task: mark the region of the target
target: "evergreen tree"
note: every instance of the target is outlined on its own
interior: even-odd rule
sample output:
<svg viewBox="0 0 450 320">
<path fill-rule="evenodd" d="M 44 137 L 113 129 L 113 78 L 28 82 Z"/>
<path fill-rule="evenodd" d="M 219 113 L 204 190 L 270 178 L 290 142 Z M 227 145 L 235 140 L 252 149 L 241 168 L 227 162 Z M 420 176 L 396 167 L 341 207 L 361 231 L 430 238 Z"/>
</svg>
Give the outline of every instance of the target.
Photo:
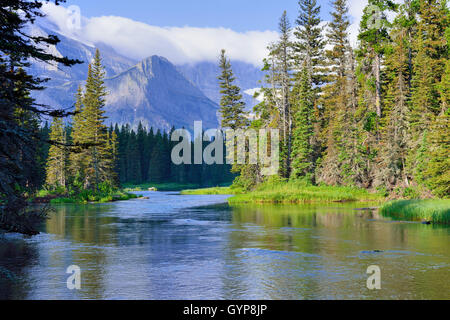
<svg viewBox="0 0 450 320">
<path fill-rule="evenodd" d="M 108 146 L 108 141 L 107 128 L 104 123 L 105 119 L 104 113 L 106 90 L 104 83 L 105 72 L 102 66 L 100 53 L 97 48 L 93 62 L 89 65 L 88 76 L 82 101 L 83 105 L 81 116 L 84 122 L 83 130 L 80 133 L 82 143 L 89 146 L 84 157 L 86 163 L 86 167 L 84 173 L 84 188 L 98 190 L 100 183 L 111 181 L 108 169 L 110 166 L 111 160 L 114 156 L 111 154 L 111 150 Z"/>
<path fill-rule="evenodd" d="M 59 144 L 51 145 L 49 151 L 47 162 L 47 167 L 46 184 L 53 188 L 61 188 L 65 189 L 67 181 L 67 164 L 68 156 L 66 146 L 67 141 L 66 136 L 66 131 L 63 122 L 61 118 L 54 118 L 51 125 L 50 130 L 50 139 L 54 142 Z"/>
<path fill-rule="evenodd" d="M 16 0 L 18 1 L 1 1 L 0 6 L 1 15 L 0 52 L 0 183 L 0 227 L 10 230 L 25 233 L 33 234 L 37 232 L 27 223 L 23 222 L 30 216 L 22 214 L 28 205 L 25 199 L 25 190 L 36 182 L 31 180 L 30 171 L 25 168 L 37 168 L 36 164 L 38 140 L 38 125 L 24 126 L 16 117 L 18 111 L 23 114 L 27 113 L 27 117 L 38 119 L 43 115 L 59 117 L 66 116 L 67 112 L 55 109 L 49 106 L 38 107 L 30 96 L 30 91 L 44 89 L 41 85 L 45 80 L 30 75 L 27 71 L 31 61 L 40 61 L 50 63 L 59 63 L 63 66 L 71 66 L 80 62 L 63 57 L 54 55 L 46 51 L 48 45 L 56 45 L 60 40 L 55 36 L 35 36 L 27 33 L 24 28 L 34 22 L 37 17 L 43 17 L 42 2 L 34 1 Z M 58 4 L 63 1 L 54 1 Z"/>
<path fill-rule="evenodd" d="M 132 130 L 127 140 L 127 147 L 126 151 L 127 161 L 127 182 L 130 182 L 134 184 L 138 184 L 142 183 L 141 168 L 141 162 L 138 142 L 137 138 L 136 133 Z"/>
<path fill-rule="evenodd" d="M 247 127 L 249 123 L 247 118 L 247 114 L 244 110 L 245 105 L 242 101 L 242 96 L 240 93 L 240 88 L 236 85 L 233 84 L 235 80 L 230 61 L 226 58 L 225 50 L 221 50 L 219 65 L 222 74 L 218 77 L 221 90 L 220 92 L 222 96 L 220 104 L 221 106 L 220 112 L 222 117 L 221 126 L 224 128 L 238 129 Z"/>
<path fill-rule="evenodd" d="M 357 107 L 356 94 L 357 96 L 356 82 L 353 77 L 354 71 L 354 58 L 352 50 L 349 45 L 348 34 L 349 23 L 347 2 L 343 0 L 334 0 L 333 5 L 334 10 L 331 14 L 334 19 L 329 23 L 327 33 L 327 41 L 331 47 L 325 53 L 327 69 L 327 84 L 323 89 L 323 94 L 321 98 L 321 103 L 324 109 L 323 128 L 320 139 L 324 141 L 325 146 L 324 157 L 321 163 L 321 167 L 318 173 L 319 180 L 331 184 L 357 184 L 360 179 L 358 175 L 359 170 L 357 161 L 358 157 L 356 145 L 356 133 L 355 112 Z"/>
<path fill-rule="evenodd" d="M 313 90 L 311 86 L 308 70 L 305 65 L 302 75 L 297 101 L 295 123 L 293 150 L 293 177 L 298 178 L 305 177 L 311 181 L 314 170 L 313 151 L 312 143 L 311 142 L 313 134 L 312 115 L 313 117 Z"/>
<path fill-rule="evenodd" d="M 164 169 L 166 166 L 164 154 L 164 143 L 161 136 L 157 141 L 156 145 L 154 146 L 150 161 L 149 174 L 149 181 L 156 183 L 160 183 L 164 181 L 165 176 Z"/>
<path fill-rule="evenodd" d="M 81 86 L 79 86 L 76 94 L 75 113 L 72 119 L 72 124 L 71 137 L 74 145 L 82 145 L 86 143 L 85 133 L 89 130 L 85 117 L 83 102 L 83 90 Z M 71 152 L 69 155 L 69 172 L 71 179 L 71 184 L 78 189 L 84 188 L 85 172 L 87 166 L 88 156 L 88 150 L 85 148 L 78 148 L 77 152 Z"/>
<path fill-rule="evenodd" d="M 316 153 L 314 162 L 319 158 L 322 150 L 320 138 L 323 125 L 323 109 L 320 105 L 319 99 L 322 86 L 326 81 L 327 70 L 325 64 L 325 57 L 324 55 L 325 43 L 323 35 L 323 29 L 320 16 L 321 6 L 317 4 L 317 0 L 299 0 L 299 15 L 296 21 L 297 26 L 294 32 L 295 39 L 293 44 L 294 56 L 294 65 L 296 70 L 295 79 L 297 86 L 302 82 L 302 70 L 306 67 L 309 77 L 311 89 L 313 87 L 313 97 L 314 115 L 311 119 L 314 129 L 314 134 L 312 140 L 314 149 Z M 294 96 L 293 99 L 300 99 Z M 296 92 L 299 92 L 298 87 Z"/>
<path fill-rule="evenodd" d="M 423 174 L 427 166 L 429 158 L 429 148 L 430 142 L 427 138 L 429 135 L 429 128 L 433 123 L 438 115 L 442 112 L 439 88 L 448 58 L 448 45 L 445 34 L 449 24 L 449 20 L 448 9 L 445 5 L 447 1 L 433 0 L 427 0 L 420 3 L 419 15 L 416 37 L 414 41 L 414 47 L 417 48 L 417 53 L 414 58 L 413 63 L 414 72 L 412 84 L 411 111 L 409 117 L 409 124 L 411 131 L 411 137 L 409 145 L 410 151 L 408 158 L 408 173 L 415 178 L 417 182 L 423 183 L 425 178 Z"/>
<path fill-rule="evenodd" d="M 319 86 L 325 81 L 322 74 L 323 70 L 323 52 L 325 44 L 322 34 L 321 20 L 320 15 L 321 6 L 317 5 L 317 0 L 299 0 L 299 15 L 296 21 L 297 27 L 294 33 L 296 40 L 294 43 L 295 60 L 300 79 L 303 67 L 304 65 L 307 69 L 308 73 L 310 77 L 311 85 L 316 88 L 317 92 L 319 91 Z"/>
<path fill-rule="evenodd" d="M 375 113 L 378 118 L 382 118 L 382 76 L 381 72 L 382 66 L 382 62 L 386 44 L 390 41 L 389 32 L 390 25 L 386 17 L 386 10 L 396 10 L 397 6 L 392 0 L 369 0 L 368 4 L 364 10 L 360 26 L 360 32 L 358 37 L 361 42 L 359 54 L 361 61 L 361 68 L 365 69 L 360 73 L 368 76 L 365 80 L 367 85 L 364 89 L 371 92 L 372 101 L 368 101 L 373 104 Z"/>
<path fill-rule="evenodd" d="M 433 123 L 431 133 L 430 160 L 424 174 L 427 178 L 426 182 L 435 196 L 447 198 L 450 197 L 450 112 L 450 61 L 447 59 L 446 68 L 441 83 L 440 89 L 441 99 L 441 113 Z"/>
<path fill-rule="evenodd" d="M 412 70 L 410 63 L 410 57 L 411 53 L 409 15 L 408 8 L 402 6 L 399 14 L 395 20 L 391 34 L 392 42 L 386 48 L 385 75 L 386 73 L 385 99 L 385 121 L 382 132 L 382 141 L 380 141 L 379 156 L 377 160 L 378 164 L 375 173 L 374 186 L 385 186 L 388 190 L 392 190 L 398 187 L 409 187 L 409 180 L 405 170 L 407 151 L 407 145 L 409 134 L 407 120 L 409 109 L 410 88 L 409 84 Z"/>
<path fill-rule="evenodd" d="M 265 125 L 274 126 L 280 129 L 282 133 L 281 150 L 281 164 L 280 175 L 286 178 L 290 177 L 292 145 L 292 132 L 293 122 L 292 99 L 291 95 L 292 81 L 293 63 L 292 56 L 291 27 L 285 10 L 279 20 L 279 29 L 280 37 L 278 41 L 270 46 L 269 60 L 266 61 L 266 65 L 264 71 L 269 71 L 265 81 L 269 86 L 269 88 L 263 88 L 262 91 L 265 97 L 271 97 L 268 103 L 259 107 L 259 112 L 261 112 L 261 108 L 265 108 L 265 112 L 270 115 L 269 122 Z"/>
</svg>

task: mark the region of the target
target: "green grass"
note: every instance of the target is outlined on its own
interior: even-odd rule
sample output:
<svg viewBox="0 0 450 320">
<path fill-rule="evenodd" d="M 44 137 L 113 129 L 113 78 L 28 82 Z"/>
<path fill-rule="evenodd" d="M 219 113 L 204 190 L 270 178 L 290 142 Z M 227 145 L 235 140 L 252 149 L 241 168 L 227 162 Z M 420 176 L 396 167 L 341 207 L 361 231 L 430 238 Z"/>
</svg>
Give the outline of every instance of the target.
<svg viewBox="0 0 450 320">
<path fill-rule="evenodd" d="M 383 215 L 397 219 L 415 221 L 427 221 L 438 224 L 450 224 L 450 199 L 445 200 L 404 200 L 394 201 L 387 203 L 381 207 L 380 212 Z"/>
<path fill-rule="evenodd" d="M 195 189 L 189 190 L 184 190 L 180 193 L 183 195 L 233 195 L 242 194 L 243 190 L 239 188 L 225 187 L 214 187 L 212 188 Z"/>
<path fill-rule="evenodd" d="M 94 202 L 95 203 L 105 203 L 117 201 L 123 201 L 138 198 L 138 196 L 134 194 L 129 193 L 122 190 L 116 190 L 100 191 L 96 192 L 89 190 L 83 190 L 77 193 L 64 193 L 59 190 L 52 191 L 46 190 L 40 190 L 36 195 L 32 201 L 35 201 L 39 199 L 43 200 L 52 204 L 82 204 Z"/>
<path fill-rule="evenodd" d="M 146 183 L 144 184 L 137 185 L 131 184 L 123 184 L 122 187 L 123 187 L 125 191 L 129 192 L 134 191 L 148 191 L 150 187 L 151 188 L 156 188 L 158 192 L 159 191 L 179 191 L 187 189 L 193 189 L 200 188 L 200 186 L 195 184 L 191 184 L 171 183 Z"/>
<path fill-rule="evenodd" d="M 312 186 L 300 181 L 292 181 L 286 182 L 280 181 L 261 184 L 256 190 L 243 194 L 237 195 L 229 199 L 229 204 L 250 203 L 285 203 L 290 204 L 313 203 L 347 202 L 362 201 L 383 201 L 384 195 L 377 193 L 371 193 L 364 189 L 352 187 L 320 186 Z"/>
</svg>

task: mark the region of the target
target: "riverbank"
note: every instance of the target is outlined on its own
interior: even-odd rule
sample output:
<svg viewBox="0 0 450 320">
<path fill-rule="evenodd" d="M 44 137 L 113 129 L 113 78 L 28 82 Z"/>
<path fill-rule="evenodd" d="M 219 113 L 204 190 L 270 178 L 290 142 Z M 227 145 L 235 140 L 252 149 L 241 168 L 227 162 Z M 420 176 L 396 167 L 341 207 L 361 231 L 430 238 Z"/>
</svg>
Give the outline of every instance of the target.
<svg viewBox="0 0 450 320">
<path fill-rule="evenodd" d="M 254 191 L 248 193 L 237 195 L 229 199 L 229 204 L 250 203 L 269 203 L 280 204 L 284 203 L 289 204 L 316 203 L 349 202 L 359 202 L 382 201 L 385 199 L 384 195 L 377 193 L 371 193 L 365 189 L 350 187 L 324 186 L 314 186 L 306 185 L 301 182 L 292 181 L 285 182 L 265 183 L 261 185 Z"/>
<path fill-rule="evenodd" d="M 438 224 L 450 224 L 450 199 L 442 200 L 404 200 L 392 201 L 385 204 L 380 208 L 380 214 L 384 216 L 391 217 L 396 219 L 412 221 L 420 221 Z"/>
<path fill-rule="evenodd" d="M 123 184 L 122 186 L 124 191 L 128 192 L 151 191 L 160 191 L 167 192 L 171 191 L 192 192 L 208 192 L 213 189 L 224 190 L 229 188 L 229 184 L 227 185 L 221 185 L 217 187 L 207 188 L 203 186 L 195 184 L 189 184 L 175 183 L 169 182 L 171 183 L 147 183 L 135 185 L 133 184 Z M 211 194 L 209 195 L 218 194 L 228 194 L 226 193 L 188 193 L 191 194 Z"/>
<path fill-rule="evenodd" d="M 229 204 L 254 203 L 271 203 L 276 204 L 283 203 L 290 204 L 313 203 L 348 202 L 359 201 L 363 202 L 378 201 L 382 201 L 386 198 L 381 193 L 371 193 L 364 189 L 349 187 L 323 186 L 316 186 L 306 185 L 301 182 L 292 181 L 288 182 L 269 182 L 261 184 L 255 191 L 245 192 L 241 189 L 232 187 L 226 188 L 215 188 L 191 190 L 185 190 L 180 193 L 187 195 L 227 194 L 235 196 L 229 199 Z"/>
<path fill-rule="evenodd" d="M 183 195 L 234 195 L 243 194 L 244 192 L 241 188 L 225 187 L 215 187 L 213 188 L 194 189 L 188 190 L 182 190 L 181 193 Z"/>
<path fill-rule="evenodd" d="M 124 191 L 127 192 L 152 191 L 180 191 L 188 189 L 196 189 L 201 187 L 200 185 L 192 184 L 169 183 L 145 183 L 143 184 L 123 184 L 122 186 Z"/>
<path fill-rule="evenodd" d="M 105 192 L 100 191 L 96 192 L 89 190 L 84 190 L 78 193 L 74 194 L 70 194 L 47 191 L 48 190 L 40 190 L 34 198 L 30 199 L 30 202 L 37 204 L 44 204 L 48 203 L 53 204 L 75 204 L 98 203 L 105 203 L 119 201 L 124 201 L 138 198 L 139 196 L 135 194 L 130 193 L 123 190 L 113 190 Z"/>
</svg>

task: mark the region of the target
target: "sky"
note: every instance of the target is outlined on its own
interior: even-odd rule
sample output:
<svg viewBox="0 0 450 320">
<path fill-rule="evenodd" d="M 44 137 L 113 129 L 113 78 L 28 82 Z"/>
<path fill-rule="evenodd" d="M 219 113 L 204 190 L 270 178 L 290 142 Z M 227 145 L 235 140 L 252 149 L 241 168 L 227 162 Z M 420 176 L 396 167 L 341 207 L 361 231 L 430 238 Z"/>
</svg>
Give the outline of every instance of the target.
<svg viewBox="0 0 450 320">
<path fill-rule="evenodd" d="M 267 46 L 278 39 L 277 27 L 280 15 L 286 10 L 293 25 L 298 14 L 298 0 L 127 0 L 68 0 L 64 5 L 56 6 L 51 2 L 45 4 L 43 8 L 49 20 L 58 26 L 60 32 L 65 35 L 91 45 L 102 42 L 112 47 L 121 54 L 139 60 L 152 55 L 164 56 L 176 64 L 194 63 L 202 61 L 216 61 L 221 49 L 226 49 L 228 56 L 232 59 L 250 63 L 256 66 L 261 66 L 263 58 L 267 56 Z M 356 40 L 360 16 L 368 0 L 348 0 L 350 20 L 352 24 L 349 31 L 352 44 L 356 44 Z M 317 0 L 322 7 L 322 19 L 328 22 L 331 0 Z M 76 23 L 74 6 L 79 8 L 80 24 Z"/>
<path fill-rule="evenodd" d="M 278 17 L 286 10 L 293 21 L 298 13 L 298 7 L 297 0 L 131 0 L 127 1 L 109 0 L 67 0 L 66 6 L 74 4 L 80 6 L 84 16 L 89 17 L 108 15 L 115 15 L 127 17 L 145 23 L 162 27 L 173 26 L 207 27 L 211 28 L 220 27 L 230 28 L 236 31 L 241 32 L 252 30 L 264 31 L 277 29 Z M 322 19 L 329 20 L 330 0 L 318 0 L 318 4 L 322 6 Z"/>
</svg>

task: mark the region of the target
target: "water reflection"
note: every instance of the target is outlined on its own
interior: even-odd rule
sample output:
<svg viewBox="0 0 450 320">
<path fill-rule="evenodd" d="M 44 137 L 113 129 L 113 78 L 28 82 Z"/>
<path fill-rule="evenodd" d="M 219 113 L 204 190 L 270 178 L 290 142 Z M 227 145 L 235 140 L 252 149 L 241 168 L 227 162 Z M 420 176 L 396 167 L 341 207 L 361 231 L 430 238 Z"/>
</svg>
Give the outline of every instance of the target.
<svg viewBox="0 0 450 320">
<path fill-rule="evenodd" d="M 388 220 L 369 210 L 354 210 L 356 205 L 340 204 L 327 206 L 241 206 L 230 208 L 222 203 L 226 201 L 225 196 L 183 196 L 166 193 L 149 193 L 150 200 L 137 200 L 104 205 L 60 206 L 43 227 L 44 233 L 34 238 L 25 238 L 15 235 L 0 235 L 0 298 L 5 299 L 361 299 L 449 299 L 450 229 Z M 374 292 L 366 288 L 366 268 L 374 263 L 382 268 L 382 290 Z M 82 290 L 72 292 L 66 288 L 66 267 L 77 264 L 82 270 Z"/>
</svg>

